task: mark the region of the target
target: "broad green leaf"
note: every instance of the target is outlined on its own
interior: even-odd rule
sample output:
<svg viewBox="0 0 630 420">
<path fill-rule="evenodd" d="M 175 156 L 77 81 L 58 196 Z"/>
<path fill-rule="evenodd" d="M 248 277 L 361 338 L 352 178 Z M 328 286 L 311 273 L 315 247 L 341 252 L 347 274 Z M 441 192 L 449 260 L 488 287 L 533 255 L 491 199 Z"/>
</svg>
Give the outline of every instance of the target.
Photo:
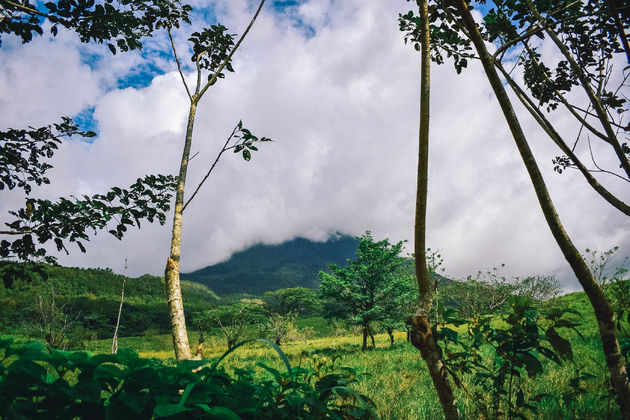
<svg viewBox="0 0 630 420">
<path fill-rule="evenodd" d="M 193 411 L 193 409 L 183 406 L 179 404 L 162 404 L 155 407 L 153 412 L 155 416 L 160 417 L 168 417 L 177 415 L 182 414 Z"/>
</svg>

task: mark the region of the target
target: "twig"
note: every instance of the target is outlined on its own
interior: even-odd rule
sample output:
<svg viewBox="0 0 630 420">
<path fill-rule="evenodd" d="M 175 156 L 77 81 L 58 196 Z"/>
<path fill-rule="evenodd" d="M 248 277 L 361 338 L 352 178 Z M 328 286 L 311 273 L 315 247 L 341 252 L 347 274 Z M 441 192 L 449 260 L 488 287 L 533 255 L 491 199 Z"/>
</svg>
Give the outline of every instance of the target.
<svg viewBox="0 0 630 420">
<path fill-rule="evenodd" d="M 537 24 L 533 27 L 529 29 L 522 35 L 514 39 L 509 41 L 503 45 L 493 54 L 493 58 L 497 58 L 499 54 L 505 51 L 510 47 L 537 34 L 542 31 L 548 28 L 553 22 L 549 21 L 549 18 L 556 14 L 561 12 L 580 2 L 579 0 L 576 0 L 550 14 L 542 25 Z"/>
<path fill-rule="evenodd" d="M 629 183 L 630 183 L 630 179 L 625 178 L 616 173 L 613 172 L 602 168 L 597 164 L 594 158 L 594 156 L 591 145 L 590 138 L 587 136 L 588 143 L 591 159 L 593 163 L 598 170 L 599 171 L 594 171 L 592 172 L 597 172 L 609 174 L 617 177 Z"/>
<path fill-rule="evenodd" d="M 227 139 L 223 147 L 217 156 L 215 160 L 210 168 L 189 199 L 187 200 L 182 209 L 182 213 L 183 212 L 196 195 L 215 167 L 223 153 L 228 150 L 232 148 L 227 146 L 240 126 L 240 121 L 235 127 L 230 135 Z"/>
<path fill-rule="evenodd" d="M 167 28 L 168 37 L 169 37 L 172 49 L 179 73 L 183 84 L 190 100 L 192 101 L 193 99 L 188 86 L 185 80 L 177 53 L 173 38 L 171 33 L 171 29 L 170 24 Z"/>
<path fill-rule="evenodd" d="M 30 234 L 35 233 L 35 232 L 31 230 L 26 230 L 28 231 L 0 231 L 0 235 L 17 235 Z"/>
</svg>

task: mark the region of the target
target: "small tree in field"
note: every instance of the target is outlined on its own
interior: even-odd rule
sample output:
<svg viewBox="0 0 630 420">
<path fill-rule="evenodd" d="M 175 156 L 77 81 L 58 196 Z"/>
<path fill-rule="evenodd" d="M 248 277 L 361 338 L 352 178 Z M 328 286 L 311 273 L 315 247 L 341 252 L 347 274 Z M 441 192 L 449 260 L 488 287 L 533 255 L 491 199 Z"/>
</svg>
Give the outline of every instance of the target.
<svg viewBox="0 0 630 420">
<path fill-rule="evenodd" d="M 292 312 L 296 312 L 302 314 L 309 313 L 321 309 L 321 304 L 314 290 L 302 287 L 296 287 L 294 288 L 288 288 L 265 292 L 263 300 L 267 309 L 282 316 L 286 315 Z"/>
<path fill-rule="evenodd" d="M 390 344 L 394 346 L 394 330 L 409 332 L 408 326 L 410 317 L 412 316 L 417 298 L 417 284 L 413 264 L 414 266 L 413 258 L 407 260 L 396 272 L 396 276 L 391 287 L 387 289 L 390 294 L 385 301 L 383 318 L 380 323 L 385 329 L 390 339 Z"/>
<path fill-rule="evenodd" d="M 52 283 L 45 287 L 37 297 L 33 311 L 35 326 L 50 347 L 58 349 L 66 349 L 68 344 L 67 336 L 77 320 L 79 313 L 72 314 L 68 306 L 68 302 L 60 298 L 60 294 Z"/>
<path fill-rule="evenodd" d="M 228 350 L 235 346 L 239 340 L 243 339 L 247 326 L 261 323 L 265 318 L 265 312 L 262 305 L 251 303 L 241 303 L 243 302 L 232 305 L 220 306 L 216 308 L 196 314 L 193 320 L 193 323 L 197 329 L 204 333 L 211 333 L 214 329 L 219 329 L 226 339 Z"/>
<path fill-rule="evenodd" d="M 386 309 L 391 306 L 399 294 L 402 285 L 406 280 L 402 279 L 398 274 L 406 259 L 400 256 L 402 250 L 403 242 L 392 245 L 387 238 L 376 243 L 368 230 L 362 237 L 356 237 L 360 241 L 356 253 L 357 259 L 349 262 L 347 266 L 341 267 L 333 264 L 328 266 L 330 273 L 324 272 L 319 273 L 321 285 L 321 296 L 331 299 L 342 305 L 344 317 L 351 320 L 362 328 L 363 337 L 362 350 L 367 349 L 367 339 L 370 335 L 374 347 L 374 339 L 372 329 L 372 322 L 385 320 L 386 314 Z"/>
<path fill-rule="evenodd" d="M 290 313 L 282 315 L 278 313 L 270 313 L 266 321 L 262 326 L 263 331 L 265 336 L 279 345 L 288 339 L 295 338 L 298 332 L 294 324 L 297 318 L 297 314 L 294 312 L 290 312 Z"/>
</svg>

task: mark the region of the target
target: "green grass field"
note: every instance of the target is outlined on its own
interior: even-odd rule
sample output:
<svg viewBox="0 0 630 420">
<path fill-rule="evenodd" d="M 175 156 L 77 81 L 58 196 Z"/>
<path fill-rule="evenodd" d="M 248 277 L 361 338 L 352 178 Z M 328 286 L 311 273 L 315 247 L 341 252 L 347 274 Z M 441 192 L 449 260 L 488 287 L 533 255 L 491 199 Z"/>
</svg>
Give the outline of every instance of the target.
<svg viewBox="0 0 630 420">
<path fill-rule="evenodd" d="M 319 337 L 281 345 L 292 366 L 312 366 L 317 361 L 336 359 L 335 366 L 353 367 L 361 374 L 358 383 L 354 384 L 355 388 L 373 400 L 382 419 L 433 419 L 442 418 L 442 412 L 424 362 L 415 348 L 405 341 L 405 333 L 396 332 L 396 345 L 390 346 L 387 334 L 376 335 L 376 346 L 364 352 L 360 350 L 360 336 Z M 525 378 L 528 397 L 543 392 L 550 395 L 537 403 L 538 413 L 529 415 L 528 418 L 557 419 L 611 419 L 620 418 L 616 404 L 606 397 L 606 371 L 593 322 L 589 322 L 581 327 L 584 339 L 572 335 L 571 340 L 576 358 L 576 364 L 597 378 L 582 383 L 584 394 L 576 396 L 576 402 L 568 405 L 562 399 L 562 393 L 571 393 L 569 382 L 575 371 L 575 366 L 568 362 L 561 366 L 548 361 L 544 363 L 545 373 L 534 380 Z M 286 369 L 278 355 L 271 347 L 261 343 L 252 343 L 236 349 L 222 361 L 223 367 L 252 369 L 262 376 L 268 373 L 256 365 L 262 362 L 279 370 Z M 119 346 L 132 348 L 142 356 L 158 358 L 174 364 L 174 356 L 170 335 L 155 335 L 144 337 L 128 337 L 119 339 Z M 468 396 L 461 387 L 456 390 L 460 410 L 466 419 L 484 418 L 476 400 L 484 400 L 484 396 Z M 217 336 L 206 340 L 203 355 L 204 360 L 213 361 L 226 351 L 225 343 Z M 109 339 L 90 342 L 89 349 L 96 352 L 109 352 L 111 345 Z M 191 343 L 196 343 L 198 339 L 197 333 L 190 332 Z M 473 389 L 464 375 L 464 384 Z M 304 324 L 308 325 L 321 322 L 315 320 Z"/>
</svg>

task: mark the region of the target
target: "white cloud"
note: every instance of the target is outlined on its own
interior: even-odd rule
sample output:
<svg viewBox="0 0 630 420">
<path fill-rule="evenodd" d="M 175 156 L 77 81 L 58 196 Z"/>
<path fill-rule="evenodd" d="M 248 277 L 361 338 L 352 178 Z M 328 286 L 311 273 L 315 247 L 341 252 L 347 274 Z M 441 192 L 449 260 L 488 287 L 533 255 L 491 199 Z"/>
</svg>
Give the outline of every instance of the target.
<svg viewBox="0 0 630 420">
<path fill-rule="evenodd" d="M 274 143 L 262 144 L 250 163 L 233 154 L 224 156 L 202 191 L 185 213 L 183 241 L 183 271 L 194 270 L 227 258 L 231 253 L 259 241 L 276 243 L 299 235 L 321 240 L 336 231 L 357 235 L 370 228 L 376 238 L 412 239 L 417 153 L 419 57 L 412 47 L 404 45 L 397 21 L 398 12 L 407 11 L 407 3 L 311 0 L 298 7 L 299 18 L 315 30 L 314 36 L 295 26 L 295 22 L 272 14 L 269 7 L 263 11 L 235 59 L 235 72 L 209 90 L 198 110 L 193 153 L 200 153 L 191 163 L 188 181 L 190 195 L 239 119 L 257 135 L 274 138 Z M 557 273 L 570 288 L 575 286 L 543 218 L 525 170 L 480 66 L 474 63 L 458 77 L 450 64 L 433 68 L 430 185 L 428 226 L 429 246 L 442 250 L 448 274 L 459 277 L 506 262 L 506 274 Z M 66 40 L 42 41 L 0 53 L 0 87 L 10 86 L 12 102 L 0 102 L 0 115 L 11 115 L 11 125 L 33 120 L 43 123 L 93 103 L 101 135 L 92 145 L 69 143 L 59 154 L 49 195 L 102 191 L 112 185 L 128 185 L 144 173 L 176 172 L 180 161 L 188 101 L 174 66 L 161 61 L 156 65 L 169 71 L 141 89 L 99 91 L 114 84 L 109 65 L 116 76 L 125 72 L 118 60 L 135 67 L 141 63 L 141 55 L 106 57 L 92 70 L 80 63 L 76 44 Z M 576 173 L 554 174 L 550 159 L 557 153 L 528 118 L 523 121 L 563 222 L 579 248 L 630 246 L 630 231 L 625 217 L 594 195 Z M 120 272 L 124 258 L 129 257 L 130 274 L 162 273 L 169 246 L 169 221 L 165 227 L 145 225 L 141 231 L 133 231 L 121 242 L 104 234 L 94 238 L 85 256 L 76 251 L 60 260 L 66 265 L 109 266 Z M 242 2 L 221 2 L 213 10 L 232 32 L 241 33 L 253 12 Z M 58 49 L 60 75 L 50 77 L 49 50 Z M 40 95 L 34 103 L 20 93 L 34 90 Z M 41 66 L 28 66 L 29 57 L 40 54 Z M 32 90 L 20 84 L 20 78 L 38 81 Z M 22 198 L 12 198 L 1 209 L 18 206 Z M 63 96 L 66 109 L 54 104 Z M 11 70 L 24 57 L 20 71 Z M 186 36 L 177 34 L 178 45 Z M 182 63 L 190 60 L 182 51 Z"/>
</svg>

